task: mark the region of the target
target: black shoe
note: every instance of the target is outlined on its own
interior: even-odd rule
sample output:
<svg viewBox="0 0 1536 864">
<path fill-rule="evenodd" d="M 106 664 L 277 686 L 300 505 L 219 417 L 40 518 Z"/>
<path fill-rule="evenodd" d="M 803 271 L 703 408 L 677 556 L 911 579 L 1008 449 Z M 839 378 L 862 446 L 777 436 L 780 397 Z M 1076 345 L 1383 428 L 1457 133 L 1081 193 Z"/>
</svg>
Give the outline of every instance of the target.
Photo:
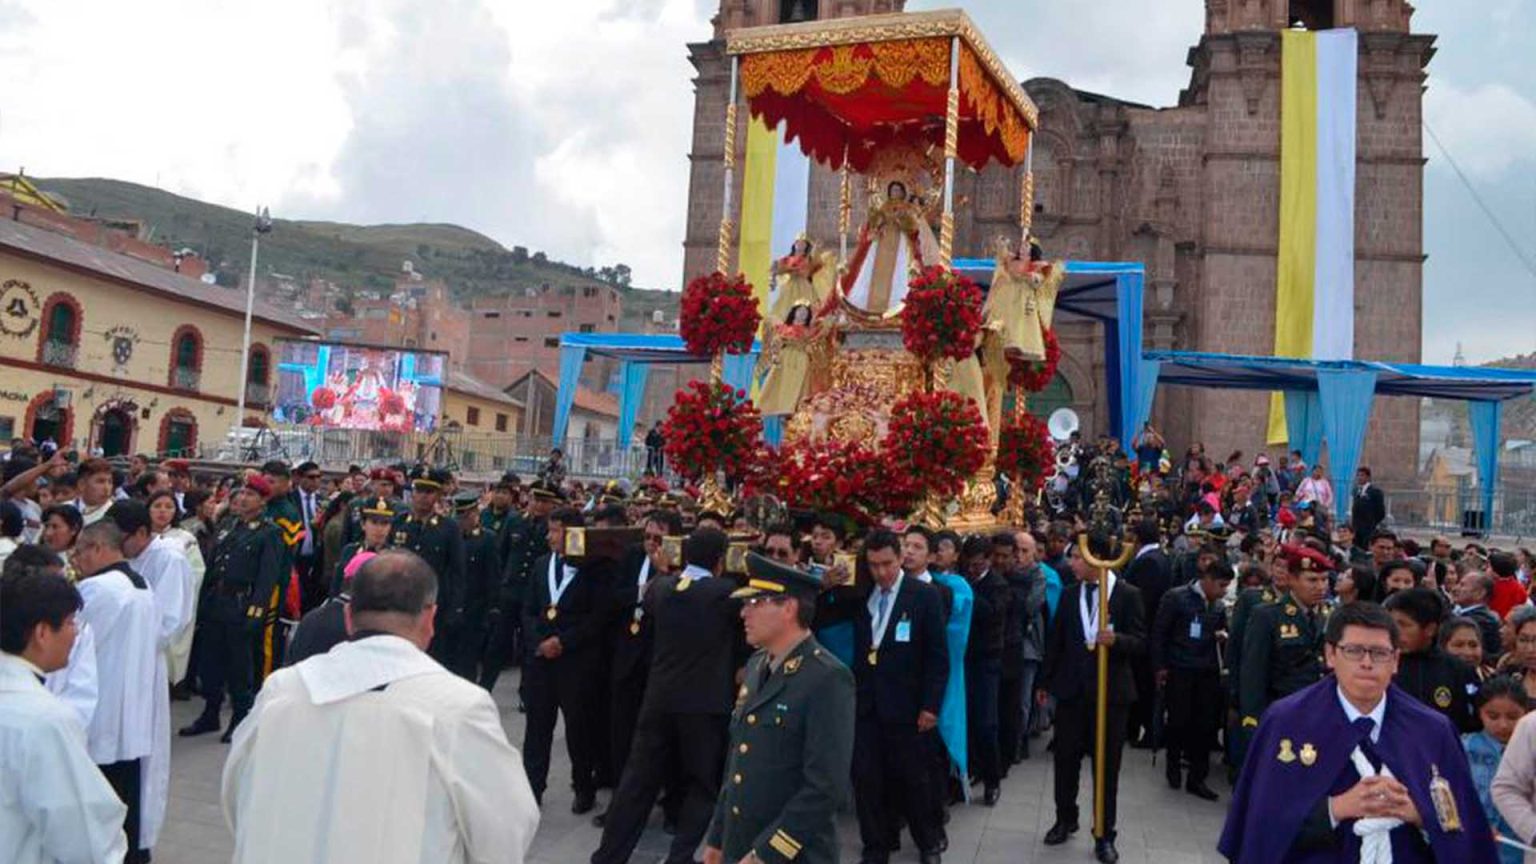
<svg viewBox="0 0 1536 864">
<path fill-rule="evenodd" d="M 983 798 L 983 805 L 989 807 L 993 807 L 997 804 L 1000 797 L 1000 786 L 993 785 L 986 788 Z"/>
<path fill-rule="evenodd" d="M 1170 789 L 1178 790 L 1183 784 L 1183 779 L 1179 770 L 1175 768 L 1170 767 L 1166 772 L 1165 776 Z"/>
<path fill-rule="evenodd" d="M 1079 826 L 1077 822 L 1065 823 L 1057 820 L 1050 828 L 1043 839 L 1044 844 L 1050 846 L 1061 845 L 1068 840 L 1070 835 L 1079 832 Z"/>
<path fill-rule="evenodd" d="M 1102 864 L 1117 864 L 1119 856 L 1112 839 L 1106 838 L 1095 841 L 1095 859 Z"/>
<path fill-rule="evenodd" d="M 938 851 L 931 851 L 929 852 L 921 853 L 919 858 L 920 864 L 941 864 L 941 853 Z"/>
<path fill-rule="evenodd" d="M 170 690 L 170 697 L 172 701 L 189 701 L 194 694 L 193 689 L 187 681 L 182 681 L 172 686 Z"/>
<path fill-rule="evenodd" d="M 606 820 L 607 812 L 606 810 L 592 817 L 591 824 L 595 827 L 600 828 L 604 827 Z"/>
<path fill-rule="evenodd" d="M 1217 793 L 1209 788 L 1204 781 L 1190 780 L 1185 787 L 1187 792 L 1197 797 L 1207 801 L 1216 801 L 1219 797 Z"/>
<path fill-rule="evenodd" d="M 571 812 L 576 815 L 583 815 L 592 811 L 595 807 L 595 794 L 591 791 L 583 793 L 577 793 L 572 805 Z"/>
<path fill-rule="evenodd" d="M 220 722 L 217 714 L 210 715 L 205 713 L 199 716 L 192 724 L 179 730 L 178 737 L 193 737 L 219 731 L 220 727 Z"/>
<path fill-rule="evenodd" d="M 220 743 L 227 744 L 232 743 L 232 737 L 235 730 L 235 724 L 233 722 L 219 738 Z"/>
</svg>

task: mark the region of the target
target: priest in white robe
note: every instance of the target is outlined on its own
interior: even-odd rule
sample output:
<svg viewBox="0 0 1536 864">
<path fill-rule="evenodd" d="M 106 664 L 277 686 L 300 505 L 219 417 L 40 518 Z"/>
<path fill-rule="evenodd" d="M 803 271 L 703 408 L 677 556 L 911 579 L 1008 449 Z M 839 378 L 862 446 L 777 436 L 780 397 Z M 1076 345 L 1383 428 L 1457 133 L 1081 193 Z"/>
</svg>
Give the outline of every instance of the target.
<svg viewBox="0 0 1536 864">
<path fill-rule="evenodd" d="M 85 864 L 114 864 L 123 860 L 128 844 L 123 829 L 126 808 L 87 753 L 85 733 L 73 710 L 43 687 L 43 676 L 66 665 L 75 639 L 81 596 L 60 573 L 62 562 L 53 567 L 43 564 L 13 571 L 0 586 L 0 805 L 0 860 L 12 864 L 53 864 L 58 861 Z"/>
<path fill-rule="evenodd" d="M 223 779 L 223 808 L 235 838 L 235 864 L 350 864 L 456 864 L 460 862 L 523 862 L 540 817 L 519 753 L 508 742 L 495 705 L 486 691 L 452 674 L 424 653 L 433 633 L 437 584 L 431 569 L 413 553 L 390 550 L 369 561 L 356 575 L 347 614 L 350 641 L 268 677 L 250 715 L 236 728 Z"/>
<path fill-rule="evenodd" d="M 149 586 L 123 558 L 123 532 L 108 518 L 86 527 L 80 534 L 72 561 L 82 574 L 78 587 L 84 601 L 81 616 L 92 629 L 96 644 L 97 703 L 87 734 L 88 752 L 129 809 L 125 824 L 130 850 L 126 861 L 140 861 L 141 793 L 144 762 L 154 750 L 155 702 L 168 700 L 159 643 L 160 616 Z"/>
<path fill-rule="evenodd" d="M 94 635 L 90 626 L 82 620 L 77 623 L 77 635 L 65 667 L 45 675 L 45 687 L 73 711 L 83 730 L 90 727 L 95 713 L 97 694 L 96 652 Z"/>
</svg>

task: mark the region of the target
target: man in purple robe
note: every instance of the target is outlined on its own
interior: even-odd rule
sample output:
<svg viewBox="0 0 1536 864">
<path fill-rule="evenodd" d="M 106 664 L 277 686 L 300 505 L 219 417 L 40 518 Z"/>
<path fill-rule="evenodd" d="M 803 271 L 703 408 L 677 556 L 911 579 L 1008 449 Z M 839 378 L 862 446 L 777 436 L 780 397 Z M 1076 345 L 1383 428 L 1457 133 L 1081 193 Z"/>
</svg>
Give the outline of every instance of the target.
<svg viewBox="0 0 1536 864">
<path fill-rule="evenodd" d="M 1265 712 L 1248 753 L 1218 849 L 1235 864 L 1300 864 L 1474 862 L 1497 860 L 1492 831 L 1486 820 L 1455 731 L 1448 720 L 1391 684 L 1398 662 L 1398 635 L 1393 618 L 1375 603 L 1357 603 L 1338 608 L 1326 623 L 1325 660 L 1334 674 L 1273 704 Z"/>
</svg>

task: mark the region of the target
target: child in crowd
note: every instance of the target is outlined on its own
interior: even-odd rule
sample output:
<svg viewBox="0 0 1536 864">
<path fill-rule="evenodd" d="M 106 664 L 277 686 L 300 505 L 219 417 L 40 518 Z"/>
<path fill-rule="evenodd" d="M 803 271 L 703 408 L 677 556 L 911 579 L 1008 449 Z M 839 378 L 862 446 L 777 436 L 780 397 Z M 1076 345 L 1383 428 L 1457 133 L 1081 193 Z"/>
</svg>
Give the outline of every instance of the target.
<svg viewBox="0 0 1536 864">
<path fill-rule="evenodd" d="M 1466 734 L 1461 737 L 1470 763 L 1472 777 L 1477 787 L 1479 800 L 1493 826 L 1499 835 L 1523 841 L 1511 828 L 1493 804 L 1490 787 L 1502 757 L 1517 724 L 1529 709 L 1529 700 L 1519 680 L 1508 676 L 1495 676 L 1484 682 L 1479 690 L 1474 703 L 1483 727 L 1481 731 Z M 1521 864 L 1524 854 L 1516 848 L 1500 845 L 1500 864 Z"/>
</svg>

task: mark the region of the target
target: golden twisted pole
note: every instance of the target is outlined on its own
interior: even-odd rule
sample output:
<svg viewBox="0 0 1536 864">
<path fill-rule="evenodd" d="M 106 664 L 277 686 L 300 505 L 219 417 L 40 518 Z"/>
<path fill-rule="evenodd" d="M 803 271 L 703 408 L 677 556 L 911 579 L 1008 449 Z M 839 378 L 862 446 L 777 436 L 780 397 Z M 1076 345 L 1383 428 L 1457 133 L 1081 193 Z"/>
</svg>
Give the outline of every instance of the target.
<svg viewBox="0 0 1536 864">
<path fill-rule="evenodd" d="M 958 67 L 961 45 L 957 36 L 951 44 L 949 87 L 947 95 L 946 108 L 944 148 L 945 167 L 944 171 L 943 214 L 941 220 L 939 243 L 940 265 L 948 268 L 951 264 L 955 229 L 953 213 L 955 168 L 958 148 L 959 101 L 960 97 Z"/>
<path fill-rule="evenodd" d="M 1031 133 L 1026 153 L 1023 175 L 1021 181 L 1020 212 L 1019 223 L 1021 231 L 1019 248 L 1027 254 L 1030 230 L 1032 226 L 1035 186 L 1035 181 L 1032 170 L 1034 136 Z"/>
<path fill-rule="evenodd" d="M 730 81 L 724 133 L 723 156 L 723 182 L 722 211 L 717 240 L 716 268 L 719 273 L 730 275 L 730 249 L 734 231 L 732 217 L 734 202 L 734 172 L 736 161 L 737 115 L 737 95 L 740 58 L 734 56 L 731 61 Z"/>
</svg>

